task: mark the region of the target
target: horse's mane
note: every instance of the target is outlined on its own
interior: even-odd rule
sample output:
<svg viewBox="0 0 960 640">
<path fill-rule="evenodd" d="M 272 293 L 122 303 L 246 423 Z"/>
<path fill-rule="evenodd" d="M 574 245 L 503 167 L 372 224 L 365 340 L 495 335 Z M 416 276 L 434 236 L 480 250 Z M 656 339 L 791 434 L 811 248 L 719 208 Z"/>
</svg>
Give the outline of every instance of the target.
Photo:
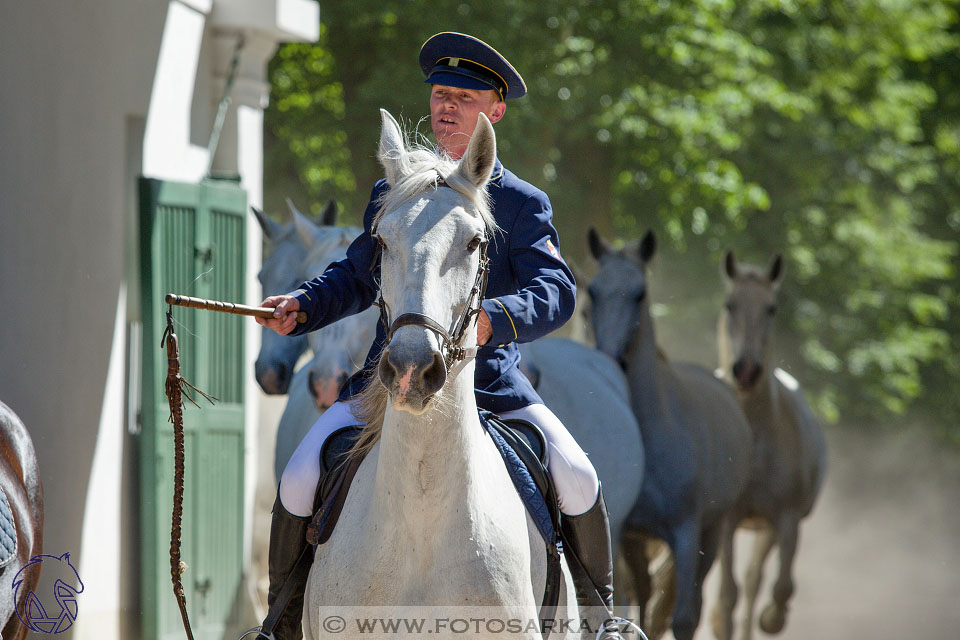
<svg viewBox="0 0 960 640">
<path fill-rule="evenodd" d="M 400 178 L 380 197 L 379 208 L 372 225 L 373 230 L 385 214 L 429 191 L 439 188 L 441 180 L 469 201 L 484 222 L 489 237 L 497 227 L 491 211 L 489 194 L 485 188 L 478 188 L 457 171 L 458 163 L 442 153 L 418 143 L 407 143 L 409 147 L 390 159 L 399 167 Z"/>
<path fill-rule="evenodd" d="M 497 228 L 491 209 L 489 194 L 485 188 L 479 188 L 457 171 L 458 162 L 435 150 L 420 144 L 407 142 L 407 148 L 391 159 L 399 168 L 400 178 L 380 197 L 379 208 L 372 225 L 373 230 L 387 213 L 429 191 L 439 189 L 441 181 L 461 195 L 472 205 L 485 224 L 488 239 Z M 376 372 L 379 366 L 379 359 L 362 391 L 351 402 L 353 414 L 365 423 L 365 427 L 352 447 L 350 455 L 364 455 L 379 441 L 388 398 L 387 390 L 380 382 Z M 434 409 L 443 411 L 446 395 L 440 392 L 440 404 Z"/>
</svg>

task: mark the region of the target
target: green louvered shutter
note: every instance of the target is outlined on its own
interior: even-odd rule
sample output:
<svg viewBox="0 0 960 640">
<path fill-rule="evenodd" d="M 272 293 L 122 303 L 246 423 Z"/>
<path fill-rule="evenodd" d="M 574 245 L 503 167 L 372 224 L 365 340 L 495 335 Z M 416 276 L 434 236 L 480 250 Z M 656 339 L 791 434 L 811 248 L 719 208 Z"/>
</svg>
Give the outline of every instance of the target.
<svg viewBox="0 0 960 640">
<path fill-rule="evenodd" d="M 159 346 L 167 309 L 162 299 L 166 292 L 236 302 L 244 302 L 246 193 L 233 183 L 217 182 L 188 184 L 142 178 L 140 183 L 142 296 L 143 304 L 143 426 L 140 451 L 141 490 L 141 603 L 143 640 L 181 640 L 184 632 L 171 582 L 169 554 L 174 460 L 172 427 L 163 386 L 167 369 L 165 350 Z M 185 489 L 181 557 L 189 568 L 181 577 L 193 629 L 197 638 L 221 638 L 241 585 L 242 571 L 244 457 L 243 318 L 174 306 L 175 330 L 179 339 L 183 378 L 219 400 L 213 407 L 199 398 L 200 410 L 185 400 Z"/>
</svg>

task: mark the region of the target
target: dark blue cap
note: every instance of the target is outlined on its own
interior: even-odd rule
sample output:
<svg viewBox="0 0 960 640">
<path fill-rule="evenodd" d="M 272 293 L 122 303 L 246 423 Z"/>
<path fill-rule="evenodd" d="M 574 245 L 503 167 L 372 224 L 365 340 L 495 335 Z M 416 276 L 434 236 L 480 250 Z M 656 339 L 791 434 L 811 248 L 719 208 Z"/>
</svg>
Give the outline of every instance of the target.
<svg viewBox="0 0 960 640">
<path fill-rule="evenodd" d="M 419 63 L 426 77 L 426 83 L 443 85 L 476 90 L 496 90 L 503 100 L 522 97 L 526 92 L 526 86 L 521 76 L 505 58 L 493 48 L 477 38 L 464 34 L 453 32 L 442 32 L 431 37 L 422 46 L 419 57 Z"/>
</svg>

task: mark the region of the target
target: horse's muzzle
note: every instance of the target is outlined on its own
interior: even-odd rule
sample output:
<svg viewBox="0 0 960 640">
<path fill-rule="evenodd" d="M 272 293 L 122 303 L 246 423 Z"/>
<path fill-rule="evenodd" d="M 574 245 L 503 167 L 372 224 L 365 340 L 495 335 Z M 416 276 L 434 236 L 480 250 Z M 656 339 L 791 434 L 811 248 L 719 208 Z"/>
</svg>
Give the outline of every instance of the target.
<svg viewBox="0 0 960 640">
<path fill-rule="evenodd" d="M 412 350 L 401 347 L 385 348 L 377 371 L 381 381 L 388 391 L 397 408 L 417 413 L 425 411 L 431 400 L 442 388 L 446 381 L 446 370 L 443 358 L 437 350 Z"/>
</svg>

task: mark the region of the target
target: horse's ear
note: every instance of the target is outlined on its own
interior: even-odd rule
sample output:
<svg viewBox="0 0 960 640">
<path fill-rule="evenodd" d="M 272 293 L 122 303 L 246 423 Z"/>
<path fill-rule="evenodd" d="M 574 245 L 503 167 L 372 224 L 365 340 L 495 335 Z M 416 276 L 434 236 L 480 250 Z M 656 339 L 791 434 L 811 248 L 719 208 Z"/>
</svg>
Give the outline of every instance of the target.
<svg viewBox="0 0 960 640">
<path fill-rule="evenodd" d="M 781 254 L 777 253 L 772 259 L 768 271 L 768 277 L 774 289 L 778 288 L 782 281 L 784 274 L 784 262 Z"/>
<path fill-rule="evenodd" d="M 320 231 L 318 226 L 312 221 L 295 209 L 293 211 L 293 219 L 296 231 L 304 246 L 308 248 L 313 246 Z"/>
<path fill-rule="evenodd" d="M 496 160 L 496 142 L 493 127 L 486 115 L 482 111 L 479 115 L 476 127 L 465 152 L 461 160 L 457 171 L 466 179 L 479 188 L 483 188 L 489 180 Z"/>
<path fill-rule="evenodd" d="M 722 273 L 728 281 L 737 278 L 738 270 L 737 262 L 733 250 L 727 250 L 724 256 L 722 264 Z"/>
<path fill-rule="evenodd" d="M 394 185 L 401 175 L 401 159 L 405 150 L 405 144 L 400 126 L 390 113 L 381 108 L 382 127 L 379 145 L 378 158 L 385 170 L 385 177 L 389 185 Z"/>
<path fill-rule="evenodd" d="M 648 230 L 641 241 L 639 247 L 639 256 L 643 263 L 648 263 L 656 252 L 656 236 L 652 230 Z"/>
<path fill-rule="evenodd" d="M 280 224 L 278 223 L 268 216 L 261 210 L 251 205 L 251 209 L 255 216 L 263 232 L 264 236 L 271 241 L 277 238 L 281 234 Z"/>
<path fill-rule="evenodd" d="M 606 254 L 611 251 L 610 246 L 604 241 L 593 227 L 590 227 L 588 231 L 588 242 L 591 253 L 592 256 L 598 261 Z"/>
<path fill-rule="evenodd" d="M 321 214 L 319 224 L 326 226 L 334 226 L 337 224 L 338 208 L 335 200 L 331 198 L 326 204 Z"/>
<path fill-rule="evenodd" d="M 290 197 L 286 197 L 285 200 L 289 212 L 292 219 L 298 214 L 303 215 L 295 205 Z"/>
</svg>

